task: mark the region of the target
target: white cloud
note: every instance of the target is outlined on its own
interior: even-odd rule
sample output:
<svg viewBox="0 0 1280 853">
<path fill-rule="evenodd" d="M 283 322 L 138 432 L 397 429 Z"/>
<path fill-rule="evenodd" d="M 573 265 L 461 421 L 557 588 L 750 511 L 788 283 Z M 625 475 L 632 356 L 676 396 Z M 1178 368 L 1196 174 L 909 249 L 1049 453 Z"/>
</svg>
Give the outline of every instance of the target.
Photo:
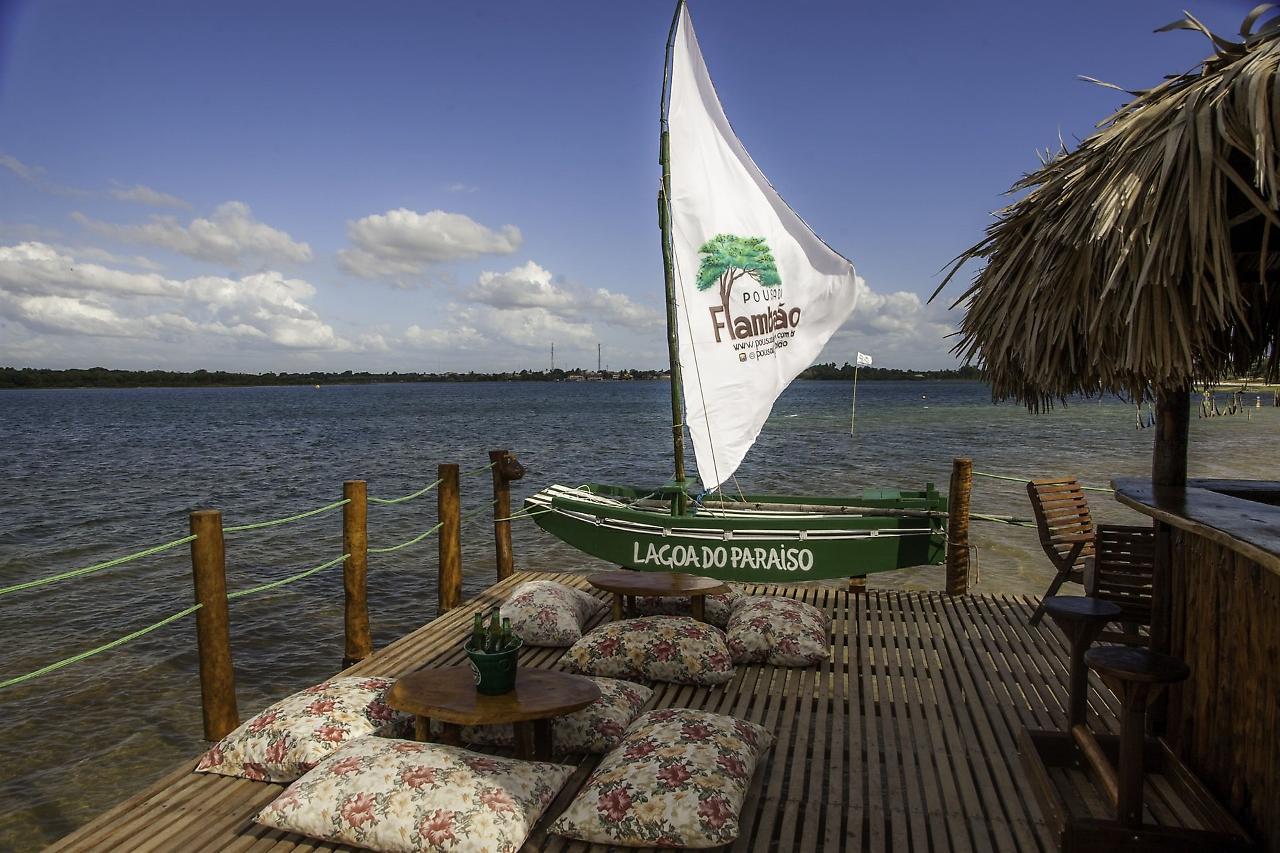
<svg viewBox="0 0 1280 853">
<path fill-rule="evenodd" d="M 33 331 L 50 335 L 140 339 L 181 344 L 182 352 L 213 351 L 228 339 L 259 348 L 318 351 L 358 351 L 369 345 L 376 349 L 380 340 L 377 335 L 362 343 L 341 338 L 307 303 L 317 293 L 310 283 L 271 271 L 236 278 L 209 276 L 178 280 L 151 273 L 129 272 L 80 261 L 43 243 L 25 243 L 0 247 L 0 316 Z"/>
<path fill-rule="evenodd" d="M 478 191 L 479 187 L 460 182 L 453 182 L 444 186 L 444 191 L 451 193 L 472 193 Z"/>
<path fill-rule="evenodd" d="M 295 241 L 290 235 L 255 219 L 248 205 L 237 201 L 229 201 L 217 207 L 210 218 L 197 218 L 184 226 L 171 216 L 153 216 L 148 223 L 136 225 L 118 225 L 92 219 L 78 212 L 71 215 L 74 219 L 99 234 L 115 239 L 161 247 L 195 259 L 236 266 L 249 260 L 271 263 L 306 262 L 312 259 L 312 251 L 308 243 Z"/>
<path fill-rule="evenodd" d="M 955 366 L 955 359 L 948 352 L 953 343 L 945 337 L 955 331 L 945 306 L 924 302 L 917 294 L 907 291 L 876 293 L 860 277 L 858 281 L 859 295 L 854 312 L 829 343 L 821 359 L 841 361 L 851 359 L 854 350 L 872 354 L 878 363 L 907 368 L 930 369 Z"/>
<path fill-rule="evenodd" d="M 39 167 L 26 164 L 11 155 L 0 152 L 0 166 L 4 167 L 25 181 L 34 182 L 40 179 L 43 170 Z"/>
<path fill-rule="evenodd" d="M 655 309 L 638 304 L 625 295 L 600 288 L 592 290 L 554 281 L 551 272 L 531 261 L 503 273 L 482 272 L 477 281 L 464 295 L 470 301 L 503 310 L 540 308 L 563 319 L 578 322 L 596 321 L 641 330 L 658 327 L 662 321 L 662 314 Z"/>
<path fill-rule="evenodd" d="M 167 193 L 162 192 L 141 184 L 126 186 L 117 182 L 113 182 L 113 187 L 108 191 L 109 195 L 117 200 L 157 207 L 165 207 L 183 209 L 188 209 L 192 206 L 183 199 Z"/>
<path fill-rule="evenodd" d="M 586 354 L 585 364 L 594 364 L 595 347 L 604 338 L 631 354 L 627 360 L 650 357 L 646 344 L 661 328 L 662 316 L 657 310 L 639 305 L 627 296 L 604 289 L 588 289 L 559 281 L 550 271 L 531 261 L 504 272 L 483 272 L 458 301 L 447 304 L 439 313 L 439 325 L 428 327 L 412 325 L 401 339 L 405 346 L 439 353 L 481 351 L 491 360 L 528 365 L 530 352 L 543 352 L 554 342 L 566 365 Z M 606 332 L 601 327 L 615 327 Z"/>
<path fill-rule="evenodd" d="M 348 222 L 347 233 L 354 247 L 338 251 L 338 263 L 341 268 L 362 278 L 387 278 L 403 283 L 406 278 L 421 275 L 428 265 L 494 254 L 499 255 L 514 253 L 520 246 L 523 238 L 515 225 L 506 225 L 497 230 L 490 229 L 465 215 L 437 210 L 421 213 L 402 208 Z"/>
<path fill-rule="evenodd" d="M 22 180 L 43 191 L 62 196 L 85 197 L 93 195 L 90 191 L 59 184 L 48 179 L 44 167 L 25 163 L 11 155 L 0 152 L 0 166 L 8 170 Z"/>
</svg>

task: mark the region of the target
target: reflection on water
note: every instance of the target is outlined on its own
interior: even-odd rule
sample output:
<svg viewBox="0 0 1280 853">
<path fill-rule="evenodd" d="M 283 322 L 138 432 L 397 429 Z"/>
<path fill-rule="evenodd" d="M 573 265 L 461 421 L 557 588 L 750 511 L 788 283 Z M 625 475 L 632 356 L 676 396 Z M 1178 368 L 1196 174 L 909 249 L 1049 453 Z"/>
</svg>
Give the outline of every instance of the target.
<svg viewBox="0 0 1280 853">
<path fill-rule="evenodd" d="M 491 448 L 512 447 L 530 470 L 514 490 L 517 499 L 551 482 L 656 484 L 670 476 L 668 385 L 660 382 L 615 383 L 406 385 L 357 387 L 6 392 L 0 396 L 0 586 L 72 568 L 186 534 L 186 513 L 194 507 L 221 507 L 228 525 L 285 515 L 337 500 L 344 479 L 366 478 L 371 495 L 392 498 L 433 481 L 439 461 L 478 469 Z M 918 488 L 930 480 L 944 489 L 953 456 L 972 455 L 976 470 L 1022 477 L 1073 473 L 1089 484 L 1148 472 L 1153 430 L 1134 430 L 1134 407 L 1117 401 L 1083 402 L 1039 416 L 1012 405 L 990 406 L 985 387 L 972 383 L 861 383 L 855 435 L 849 433 L 849 387 L 843 383 L 800 382 L 788 390 L 736 479 L 744 491 L 842 493 L 878 486 Z M 111 652 L 0 694 L 0 849 L 29 849 L 60 836 L 202 749 L 193 621 L 188 618 Z M 183 548 L 167 554 L 54 586 L 0 598 L 1 678 L 23 673 L 158 620 L 190 603 L 190 571 Z M 232 605 L 232 627 L 240 708 L 245 715 L 337 670 L 342 653 L 341 571 L 336 567 L 284 589 Z M 291 525 L 227 536 L 229 587 L 241 588 L 321 563 L 341 553 L 340 515 L 334 512 Z M 424 544 L 371 559 L 369 598 L 376 645 L 382 646 L 434 616 L 435 545 Z M 1192 476 L 1277 478 L 1275 444 L 1280 408 L 1192 422 Z M 1033 530 L 973 522 L 981 591 L 1038 595 L 1051 577 Z M 393 545 L 435 524 L 435 500 L 429 496 L 403 505 L 370 507 L 370 544 Z M 597 564 L 523 522 L 514 534 L 518 567 L 538 570 L 593 569 Z M 481 590 L 493 578 L 492 535 L 481 517 L 464 528 L 464 595 Z M 973 511 L 1025 517 L 1030 513 L 1021 483 L 977 478 Z M 876 575 L 872 586 L 941 588 L 941 566 Z M 1094 516 L 1105 523 L 1141 520 L 1103 494 L 1092 494 Z M 486 475 L 463 479 L 463 513 L 481 508 L 491 487 Z"/>
</svg>

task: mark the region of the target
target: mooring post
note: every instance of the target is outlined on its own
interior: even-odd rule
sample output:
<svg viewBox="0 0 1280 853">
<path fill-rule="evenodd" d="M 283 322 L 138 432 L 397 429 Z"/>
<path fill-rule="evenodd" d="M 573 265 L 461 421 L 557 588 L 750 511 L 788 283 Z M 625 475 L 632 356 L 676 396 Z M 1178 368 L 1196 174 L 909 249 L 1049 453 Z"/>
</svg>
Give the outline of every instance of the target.
<svg viewBox="0 0 1280 853">
<path fill-rule="evenodd" d="M 438 521 L 441 525 L 438 537 L 439 557 L 438 580 L 438 615 L 461 605 L 461 583 L 462 579 L 459 466 L 455 464 L 440 464 L 438 468 Z"/>
<path fill-rule="evenodd" d="M 229 615 L 225 573 L 225 552 L 221 513 L 217 510 L 197 510 L 189 513 L 190 531 L 196 538 L 191 542 L 191 551 L 195 602 L 201 606 L 197 612 L 197 636 L 201 687 L 204 736 L 209 741 L 220 740 L 239 725 L 229 630 Z"/>
<path fill-rule="evenodd" d="M 497 580 L 501 581 L 511 576 L 514 571 L 514 565 L 511 532 L 511 513 L 510 482 L 522 478 L 525 472 L 523 467 L 508 449 L 488 451 L 492 466 L 494 497 L 494 528 Z"/>
<path fill-rule="evenodd" d="M 372 643 L 367 602 L 367 562 L 368 558 L 367 525 L 367 483 L 362 480 L 352 480 L 343 483 L 343 497 L 347 502 L 343 507 L 343 553 L 348 555 L 343 564 L 345 645 L 342 665 L 344 669 L 372 654 Z"/>
<path fill-rule="evenodd" d="M 953 458 L 953 468 L 950 480 L 948 507 L 946 563 L 946 593 L 952 595 L 967 593 L 969 581 L 969 512 L 972 483 L 972 459 L 967 457 Z"/>
</svg>

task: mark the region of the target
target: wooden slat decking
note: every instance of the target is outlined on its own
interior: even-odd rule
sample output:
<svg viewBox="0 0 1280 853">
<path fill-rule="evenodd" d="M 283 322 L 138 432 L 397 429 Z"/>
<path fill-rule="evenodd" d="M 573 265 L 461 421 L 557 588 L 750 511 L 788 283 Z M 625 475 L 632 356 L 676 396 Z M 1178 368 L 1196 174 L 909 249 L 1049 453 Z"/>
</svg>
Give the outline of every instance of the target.
<svg viewBox="0 0 1280 853">
<path fill-rule="evenodd" d="M 649 707 L 696 707 L 757 721 L 775 732 L 778 741 L 759 766 L 742 813 L 743 829 L 733 851 L 1030 851 L 1054 849 L 1018 759 L 1016 744 L 1021 727 L 1060 728 L 1065 720 L 1065 647 L 1061 635 L 1050 624 L 1027 628 L 1032 602 L 1019 598 L 872 591 L 862 596 L 828 586 L 748 586 L 748 593 L 786 595 L 807 601 L 833 615 L 833 661 L 807 670 L 741 665 L 730 683 L 713 689 L 658 683 Z M 286 786 L 192 772 L 194 760 L 50 847 L 60 851 L 323 851 L 347 849 L 260 827 L 251 819 Z M 345 672 L 395 676 L 424 666 L 459 664 L 473 613 L 503 600 L 515 585 L 533 578 L 558 580 L 589 590 L 582 575 L 519 573 L 457 609 L 411 633 Z M 542 832 L 542 827 L 569 801 L 598 759 L 585 760 L 526 845 L 525 850 L 576 851 L 594 848 Z M 1095 680 L 1090 698 L 1096 728 L 1115 730 L 1115 699 Z M 528 649 L 522 652 L 522 666 L 555 667 L 563 649 Z"/>
</svg>

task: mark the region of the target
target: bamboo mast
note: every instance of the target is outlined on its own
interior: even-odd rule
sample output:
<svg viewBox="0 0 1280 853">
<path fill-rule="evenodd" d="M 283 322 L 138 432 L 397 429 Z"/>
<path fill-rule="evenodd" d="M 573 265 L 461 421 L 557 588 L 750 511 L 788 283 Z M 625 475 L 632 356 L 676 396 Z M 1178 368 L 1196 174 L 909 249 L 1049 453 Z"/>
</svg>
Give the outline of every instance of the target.
<svg viewBox="0 0 1280 853">
<path fill-rule="evenodd" d="M 678 322 L 675 300 L 673 251 L 670 217 L 670 201 L 671 185 L 668 116 L 675 36 L 685 0 L 678 0 L 666 44 L 663 83 L 660 111 L 660 145 L 659 160 L 662 176 L 658 197 L 659 224 L 661 233 L 665 286 L 667 338 L 671 377 L 672 430 L 674 457 L 674 491 L 671 496 L 671 515 L 684 514 L 686 480 L 684 458 L 682 375 L 679 354 Z"/>
</svg>

